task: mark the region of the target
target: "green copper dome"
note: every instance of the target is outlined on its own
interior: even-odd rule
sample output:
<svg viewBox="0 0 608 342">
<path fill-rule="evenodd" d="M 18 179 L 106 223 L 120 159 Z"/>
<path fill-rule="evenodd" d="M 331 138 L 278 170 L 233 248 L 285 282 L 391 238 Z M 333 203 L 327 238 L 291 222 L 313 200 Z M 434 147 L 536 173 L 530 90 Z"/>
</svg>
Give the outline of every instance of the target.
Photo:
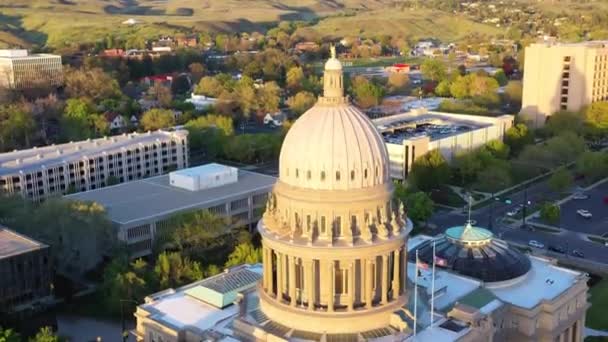
<svg viewBox="0 0 608 342">
<path fill-rule="evenodd" d="M 488 240 L 492 238 L 493 234 L 489 230 L 482 228 L 472 226 L 469 222 L 464 226 L 458 226 L 447 229 L 445 233 L 447 237 L 454 240 L 458 240 L 464 242 L 480 242 Z"/>
</svg>

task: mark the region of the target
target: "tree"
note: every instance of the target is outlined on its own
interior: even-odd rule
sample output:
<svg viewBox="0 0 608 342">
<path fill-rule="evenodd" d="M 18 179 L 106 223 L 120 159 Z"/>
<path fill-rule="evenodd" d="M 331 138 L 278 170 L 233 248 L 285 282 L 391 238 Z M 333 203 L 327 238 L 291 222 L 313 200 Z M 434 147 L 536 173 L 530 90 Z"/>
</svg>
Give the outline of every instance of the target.
<svg viewBox="0 0 608 342">
<path fill-rule="evenodd" d="M 608 101 L 604 101 L 592 103 L 584 112 L 584 116 L 585 122 L 593 127 L 603 130 L 608 130 Z"/>
<path fill-rule="evenodd" d="M 303 81 L 305 78 L 304 73 L 302 67 L 297 66 L 299 67 L 293 67 L 288 70 L 286 76 L 286 85 L 289 90 L 293 92 L 298 90 L 301 89 Z"/>
<path fill-rule="evenodd" d="M 120 88 L 117 81 L 107 74 L 100 68 L 82 69 L 66 68 L 64 72 L 65 91 L 69 98 L 87 98 L 93 101 L 97 101 L 108 98 L 117 98 L 121 96 Z"/>
<path fill-rule="evenodd" d="M 381 87 L 375 84 L 362 76 L 357 76 L 352 79 L 352 90 L 351 90 L 358 105 L 363 108 L 367 108 L 378 105 L 380 100 L 383 95 L 383 91 Z"/>
<path fill-rule="evenodd" d="M 511 127 L 506 131 L 505 136 L 505 143 L 509 146 L 511 151 L 515 154 L 517 154 L 523 150 L 524 146 L 532 143 L 534 138 L 532 134 L 528 128 L 525 124 L 520 123 Z"/>
<path fill-rule="evenodd" d="M 504 161 L 501 163 L 493 163 L 482 171 L 478 175 L 476 186 L 479 190 L 489 192 L 496 192 L 512 185 L 513 181 L 509 169 L 508 165 Z"/>
<path fill-rule="evenodd" d="M 157 130 L 163 128 L 167 128 L 175 125 L 175 118 L 173 113 L 171 110 L 161 109 L 151 109 L 143 114 L 141 118 L 140 123 L 145 131 Z"/>
<path fill-rule="evenodd" d="M 62 119 L 62 133 L 67 140 L 82 140 L 91 136 L 92 134 L 90 127 L 90 115 L 94 113 L 92 107 L 88 101 L 82 98 L 74 98 L 67 100 Z"/>
<path fill-rule="evenodd" d="M 191 282 L 203 278 L 203 273 L 199 262 L 192 261 L 187 257 L 183 257 L 178 253 L 169 253 L 163 252 L 158 256 L 154 270 L 154 274 L 158 280 L 160 288 L 178 287 Z"/>
<path fill-rule="evenodd" d="M 298 115 L 300 115 L 306 111 L 314 105 L 316 101 L 316 97 L 312 93 L 305 91 L 300 91 L 294 96 L 290 97 L 287 101 L 288 106 L 292 111 Z"/>
<path fill-rule="evenodd" d="M 435 149 L 416 159 L 413 164 L 408 180 L 412 184 L 418 189 L 425 191 L 429 191 L 436 188 L 441 185 L 446 183 L 450 177 L 450 169 L 445 159 L 439 150 Z"/>
<path fill-rule="evenodd" d="M 505 87 L 504 94 L 507 101 L 512 104 L 516 105 L 521 104 L 522 98 L 522 93 L 523 89 L 521 81 L 509 81 Z"/>
<path fill-rule="evenodd" d="M 435 91 L 434 91 L 437 96 L 444 97 L 449 97 L 452 95 L 450 89 L 451 83 L 447 80 L 443 80 L 435 87 Z"/>
<path fill-rule="evenodd" d="M 149 89 L 149 93 L 152 98 L 157 101 L 160 106 L 164 108 L 169 108 L 173 99 L 172 93 L 170 88 L 166 86 L 159 82 L 157 82 Z"/>
<path fill-rule="evenodd" d="M 603 152 L 593 152 L 587 151 L 582 154 L 577 160 L 576 165 L 576 171 L 584 175 L 589 181 L 593 181 L 598 180 L 608 175 L 608 155 Z"/>
<path fill-rule="evenodd" d="M 556 192 L 560 192 L 564 191 L 570 187 L 573 183 L 573 177 L 570 171 L 566 169 L 562 168 L 552 174 L 548 181 L 548 184 L 551 189 Z"/>
<path fill-rule="evenodd" d="M 258 91 L 258 108 L 262 115 L 269 113 L 273 113 L 277 111 L 279 106 L 280 97 L 279 95 L 281 90 L 279 86 L 274 82 L 266 82 Z"/>
<path fill-rule="evenodd" d="M 47 327 L 42 327 L 39 331 L 34 337 L 29 339 L 30 342 L 59 342 L 60 340 L 59 338 L 53 331 L 50 327 L 46 326 Z"/>
<path fill-rule="evenodd" d="M 470 77 L 469 90 L 469 97 L 484 97 L 486 98 L 490 95 L 495 94 L 499 86 L 498 82 L 494 78 L 486 76 L 482 76 L 475 74 L 470 74 L 464 77 Z"/>
<path fill-rule="evenodd" d="M 205 74 L 206 73 L 206 69 L 204 65 L 200 63 L 196 62 L 195 63 L 191 63 L 188 67 L 188 69 L 191 75 L 193 84 L 197 84 Z"/>
<path fill-rule="evenodd" d="M 415 222 L 419 223 L 424 222 L 425 224 L 432 215 L 434 211 L 434 203 L 430 196 L 423 192 L 419 191 L 406 196 L 405 203 L 407 207 L 407 214 L 410 219 Z"/>
<path fill-rule="evenodd" d="M 430 59 L 425 59 L 420 68 L 423 76 L 427 79 L 429 79 L 434 82 L 439 82 L 447 76 L 447 72 L 445 64 L 441 60 L 437 59 L 433 59 L 429 58 Z"/>
<path fill-rule="evenodd" d="M 247 263 L 248 264 L 253 264 L 261 262 L 262 258 L 262 253 L 261 249 L 255 247 L 249 242 L 245 242 L 237 245 L 233 251 L 230 254 L 226 263 L 224 267 L 227 268 Z"/>
<path fill-rule="evenodd" d="M 405 91 L 409 83 L 409 78 L 407 74 L 401 73 L 389 73 L 387 84 L 388 92 L 392 94 L 396 94 Z"/>
<path fill-rule="evenodd" d="M 34 133 L 36 126 L 31 108 L 31 107 L 24 103 L 20 104 L 16 104 L 0 107 L 0 145 L 3 150 L 21 148 L 30 146 L 30 138 Z"/>
<path fill-rule="evenodd" d="M 559 111 L 550 116 L 549 117 L 545 127 L 546 130 L 553 135 L 557 135 L 568 132 L 573 132 L 577 134 L 582 134 L 584 127 L 584 117 L 582 113 L 578 112 L 563 111 Z"/>
<path fill-rule="evenodd" d="M 215 98 L 219 97 L 222 92 L 224 88 L 221 82 L 215 77 L 207 76 L 201 78 L 198 84 L 195 88 L 195 93 L 201 95 L 207 96 Z"/>
<path fill-rule="evenodd" d="M 11 329 L 4 329 L 0 326 L 0 342 L 21 342 L 21 338 L 20 335 Z"/>
<path fill-rule="evenodd" d="M 466 153 L 456 156 L 453 163 L 453 167 L 455 174 L 459 176 L 460 180 L 460 184 L 464 186 L 473 182 L 477 179 L 478 174 L 483 170 L 484 166 L 481 159 L 478 157 L 478 152 L 469 152 L 471 153 Z"/>
<path fill-rule="evenodd" d="M 510 147 L 501 141 L 496 139 L 490 141 L 483 147 L 489 152 L 496 158 L 505 160 L 509 157 Z"/>
<path fill-rule="evenodd" d="M 469 96 L 469 88 L 470 78 L 469 78 L 465 76 L 458 76 L 451 84 L 449 87 L 449 92 L 450 90 L 451 95 L 458 99 L 463 99 Z"/>
<path fill-rule="evenodd" d="M 551 224 L 554 224 L 558 223 L 561 215 L 561 211 L 559 206 L 555 204 L 549 203 L 545 203 L 541 206 L 540 213 L 540 218 L 544 221 Z"/>
<path fill-rule="evenodd" d="M 506 86 L 509 80 L 502 69 L 499 69 L 493 76 L 500 86 Z M 502 66 L 502 61 L 501 64 Z"/>
</svg>

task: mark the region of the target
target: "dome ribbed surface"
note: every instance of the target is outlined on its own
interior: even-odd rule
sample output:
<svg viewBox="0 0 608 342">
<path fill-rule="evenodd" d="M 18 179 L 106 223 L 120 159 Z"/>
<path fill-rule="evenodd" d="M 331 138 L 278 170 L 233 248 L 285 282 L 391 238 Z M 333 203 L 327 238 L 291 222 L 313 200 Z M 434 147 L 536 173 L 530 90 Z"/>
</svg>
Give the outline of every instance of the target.
<svg viewBox="0 0 608 342">
<path fill-rule="evenodd" d="M 280 156 L 280 180 L 285 183 L 294 186 L 320 190 L 344 190 L 370 187 L 389 182 L 388 156 L 383 139 L 367 116 L 352 105 L 344 104 L 327 106 L 316 104 L 298 119 L 289 131 L 284 141 Z"/>
</svg>

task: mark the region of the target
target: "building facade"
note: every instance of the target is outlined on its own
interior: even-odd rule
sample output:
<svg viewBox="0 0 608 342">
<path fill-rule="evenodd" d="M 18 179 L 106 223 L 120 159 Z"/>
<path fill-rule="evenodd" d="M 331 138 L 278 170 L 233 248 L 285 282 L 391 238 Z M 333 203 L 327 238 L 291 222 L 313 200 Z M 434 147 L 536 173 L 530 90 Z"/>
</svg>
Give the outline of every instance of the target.
<svg viewBox="0 0 608 342">
<path fill-rule="evenodd" d="M 0 50 L 0 86 L 12 89 L 24 89 L 42 86 L 51 86 L 56 87 L 63 84 L 63 72 L 61 56 L 49 54 L 36 54 L 30 55 L 27 50 Z"/>
<path fill-rule="evenodd" d="M 433 150 L 439 150 L 448 163 L 458 155 L 470 152 L 483 146 L 492 140 L 503 140 L 506 132 L 514 123 L 514 115 L 503 115 L 496 117 L 489 117 L 429 111 L 425 109 L 414 109 L 409 112 L 372 120 L 374 124 L 383 136 L 388 152 L 390 164 L 390 175 L 392 179 L 403 180 L 407 178 L 416 159 Z"/>
<path fill-rule="evenodd" d="M 608 100 L 608 41 L 592 41 L 570 44 L 551 42 L 536 43 L 527 47 L 525 51 L 525 69 L 523 81 L 523 92 L 521 113 L 526 121 L 537 127 L 543 126 L 548 118 L 554 113 L 562 110 L 577 111 L 594 102 Z"/>
<path fill-rule="evenodd" d="M 188 167 L 188 152 L 187 131 L 183 130 L 150 132 L 141 134 L 135 133 L 96 139 L 10 152 L 0 154 L 0 189 L 9 194 L 20 194 L 37 202 L 51 195 L 91 190 L 109 185 L 163 174 L 173 170 Z"/>
<path fill-rule="evenodd" d="M 215 164 L 208 164 L 203 166 L 182 170 L 172 173 L 94 190 L 68 195 L 64 197 L 72 200 L 93 201 L 103 206 L 116 229 L 118 239 L 126 243 L 131 257 L 135 258 L 151 254 L 154 242 L 159 235 L 175 226 L 174 222 L 176 215 L 203 211 L 205 210 L 226 219 L 227 227 L 240 227 L 253 225 L 261 218 L 269 193 L 276 181 L 274 177 L 243 170 L 236 170 L 236 180 L 209 187 L 185 188 L 173 179 L 181 173 L 188 174 L 202 173 L 216 175 L 206 171 L 227 167 Z"/>
<path fill-rule="evenodd" d="M 0 313 L 11 314 L 25 310 L 31 305 L 42 300 L 47 299 L 51 296 L 52 270 L 49 246 L 43 244 L 0 226 Z"/>
</svg>

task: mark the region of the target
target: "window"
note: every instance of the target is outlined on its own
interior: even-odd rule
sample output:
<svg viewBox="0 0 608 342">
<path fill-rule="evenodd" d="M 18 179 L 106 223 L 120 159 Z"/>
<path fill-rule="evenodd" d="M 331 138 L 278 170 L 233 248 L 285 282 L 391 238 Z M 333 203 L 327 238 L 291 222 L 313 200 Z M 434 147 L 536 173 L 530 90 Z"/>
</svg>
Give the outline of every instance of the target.
<svg viewBox="0 0 608 342">
<path fill-rule="evenodd" d="M 336 265 L 335 274 L 335 293 L 339 295 L 347 294 L 348 292 L 348 274 L 346 269 L 342 269 L 337 266 Z"/>
<path fill-rule="evenodd" d="M 351 181 L 354 180 L 355 176 L 355 172 L 356 171 L 352 170 L 350 176 Z"/>
<path fill-rule="evenodd" d="M 368 175 L 367 169 L 365 169 L 364 172 L 364 178 L 367 179 Z"/>
<path fill-rule="evenodd" d="M 321 180 L 324 181 L 325 179 L 325 173 L 323 170 L 321 173 Z"/>
<path fill-rule="evenodd" d="M 299 176 L 299 171 L 297 168 L 295 171 L 296 172 L 295 175 L 297 179 Z"/>
<path fill-rule="evenodd" d="M 311 172 L 309 169 L 307 172 L 307 179 L 310 180 L 311 178 Z"/>
<path fill-rule="evenodd" d="M 336 171 L 336 181 L 340 181 L 340 171 Z"/>
<path fill-rule="evenodd" d="M 325 220 L 325 216 L 322 216 L 321 219 L 321 234 L 325 234 L 325 228 L 326 224 Z"/>
</svg>

